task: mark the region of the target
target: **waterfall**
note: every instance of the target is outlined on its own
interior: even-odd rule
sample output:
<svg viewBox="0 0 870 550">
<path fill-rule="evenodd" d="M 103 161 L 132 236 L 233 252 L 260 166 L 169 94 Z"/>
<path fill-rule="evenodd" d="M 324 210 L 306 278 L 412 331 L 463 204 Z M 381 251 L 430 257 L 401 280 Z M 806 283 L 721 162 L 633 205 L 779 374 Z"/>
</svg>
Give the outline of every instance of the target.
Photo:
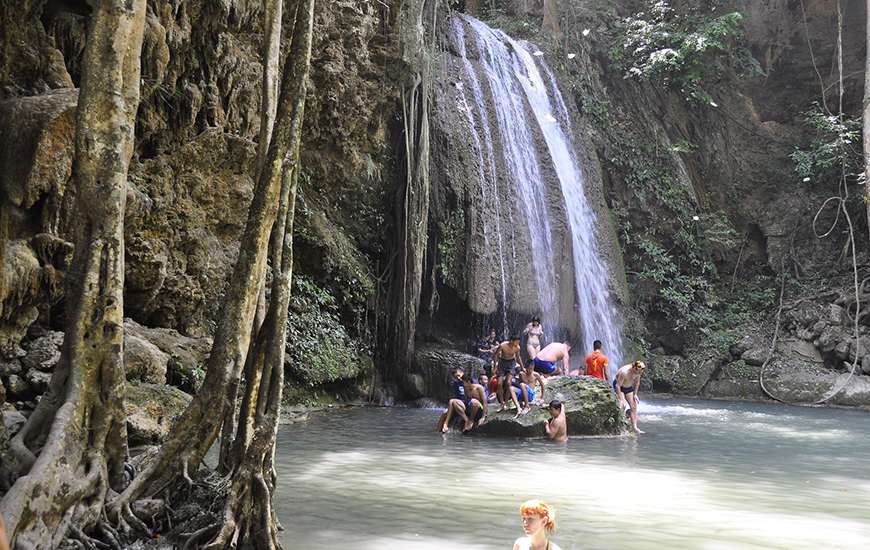
<svg viewBox="0 0 870 550">
<path fill-rule="evenodd" d="M 611 368 L 621 365 L 621 338 L 615 310 L 609 295 L 608 270 L 600 256 L 596 235 L 596 215 L 586 197 L 584 172 L 578 161 L 571 140 L 571 124 L 567 109 L 553 75 L 533 45 L 516 40 L 472 17 L 461 15 L 453 21 L 461 44 L 465 80 L 473 90 L 487 158 L 493 180 L 495 165 L 492 132 L 486 112 L 483 89 L 474 67 L 467 57 L 464 45 L 465 27 L 471 29 L 479 54 L 479 67 L 491 96 L 490 104 L 494 112 L 508 178 L 523 209 L 532 244 L 531 251 L 544 322 L 554 325 L 559 322 L 551 317 L 557 313 L 557 278 L 555 268 L 560 262 L 553 250 L 552 223 L 566 224 L 570 236 L 576 305 L 583 350 L 590 351 L 594 339 L 603 341 L 605 351 L 611 358 Z M 542 172 L 542 163 L 550 163 L 559 185 L 566 220 L 551 219 L 546 203 L 548 192 Z M 532 116 L 546 148 L 536 146 L 530 120 Z"/>
<path fill-rule="evenodd" d="M 558 323 L 558 309 L 556 305 L 556 279 L 552 263 L 553 253 L 549 216 L 539 185 L 542 180 L 538 155 L 532 137 L 524 106 L 516 101 L 520 91 L 514 79 L 504 77 L 512 70 L 504 57 L 490 48 L 488 43 L 482 40 L 477 28 L 473 27 L 488 88 L 491 93 L 503 149 L 501 153 L 508 171 L 507 178 L 522 204 L 524 218 L 531 239 L 533 264 L 542 316 L 554 325 Z M 471 85 L 484 134 L 487 155 L 493 178 L 493 189 L 497 190 L 495 178 L 496 163 L 489 118 L 485 104 L 482 85 L 464 50 L 462 55 L 466 78 Z M 454 19 L 459 40 L 464 43 L 464 32 L 461 20 Z M 475 19 L 467 17 L 466 21 L 477 23 L 487 27 Z M 509 204 L 510 199 L 502 197 L 502 204 Z M 517 255 L 512 250 L 512 258 Z"/>
<path fill-rule="evenodd" d="M 482 194 L 490 204 L 494 204 L 498 199 L 496 175 L 496 164 L 491 132 L 488 122 L 481 89 L 475 73 L 466 53 L 464 29 L 459 19 L 454 19 L 454 30 L 457 34 L 458 42 L 466 78 L 472 82 L 477 115 L 481 122 L 487 161 L 484 164 L 484 150 L 479 137 L 474 115 L 466 99 L 464 89 L 459 90 L 463 109 L 467 115 L 474 147 L 478 158 L 479 178 Z M 508 323 L 507 315 L 508 307 L 506 267 L 500 216 L 494 216 L 496 251 L 498 258 L 500 282 L 503 329 L 507 331 Z M 492 245 L 488 242 L 489 224 L 484 221 L 484 236 L 487 249 Z"/>
</svg>

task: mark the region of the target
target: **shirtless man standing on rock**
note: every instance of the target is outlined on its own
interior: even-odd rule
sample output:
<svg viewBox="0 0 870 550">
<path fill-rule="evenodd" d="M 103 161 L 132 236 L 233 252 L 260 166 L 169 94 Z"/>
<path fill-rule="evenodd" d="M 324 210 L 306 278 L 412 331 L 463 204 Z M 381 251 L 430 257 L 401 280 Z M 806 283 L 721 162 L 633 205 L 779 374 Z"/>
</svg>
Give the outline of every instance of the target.
<svg viewBox="0 0 870 550">
<path fill-rule="evenodd" d="M 638 401 L 637 397 L 639 389 L 641 375 L 646 367 L 642 361 L 636 360 L 632 364 L 621 367 L 617 372 L 612 384 L 620 403 L 621 410 L 625 410 L 626 406 L 630 407 L 630 418 L 633 430 L 638 434 L 643 433 L 637 426 L 637 411 Z"/>
<path fill-rule="evenodd" d="M 532 360 L 534 364 L 534 370 L 546 376 L 558 374 L 566 374 L 570 372 L 569 357 L 571 346 L 569 342 L 562 343 L 554 342 L 549 344 L 538 352 Z M 562 361 L 563 365 L 561 372 L 557 367 L 558 361 Z"/>
<path fill-rule="evenodd" d="M 506 407 L 506 394 L 509 394 L 516 408 L 518 416 L 521 410 L 516 396 L 511 388 L 511 377 L 513 372 L 514 366 L 520 362 L 520 340 L 519 336 L 513 336 L 508 340 L 500 343 L 493 353 L 493 357 L 497 362 L 497 373 L 493 374 L 498 376 L 497 397 L 503 411 Z"/>
</svg>

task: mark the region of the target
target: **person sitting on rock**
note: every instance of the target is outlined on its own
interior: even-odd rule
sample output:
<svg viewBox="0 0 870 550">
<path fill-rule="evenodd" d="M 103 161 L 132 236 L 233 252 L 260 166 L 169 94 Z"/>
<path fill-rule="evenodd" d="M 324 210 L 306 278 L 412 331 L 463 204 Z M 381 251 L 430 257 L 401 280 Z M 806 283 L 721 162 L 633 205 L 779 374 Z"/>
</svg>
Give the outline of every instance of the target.
<svg viewBox="0 0 870 550">
<path fill-rule="evenodd" d="M 522 378 L 522 370 L 517 364 L 511 376 L 511 391 L 515 393 L 521 406 L 518 414 L 527 414 L 530 410 L 530 403 L 533 398 L 534 400 L 534 390 L 525 383 Z"/>
<path fill-rule="evenodd" d="M 560 343 L 558 342 L 553 342 L 544 347 L 532 360 L 534 364 L 534 370 L 545 376 L 550 376 L 556 374 L 566 374 L 570 372 L 569 355 L 571 347 L 569 342 Z M 560 360 L 563 364 L 562 369 L 558 369 L 557 364 Z"/>
<path fill-rule="evenodd" d="M 531 359 L 526 365 L 526 367 L 520 374 L 520 378 L 523 383 L 528 389 L 528 395 L 527 397 L 529 402 L 536 402 L 536 393 L 535 386 L 540 385 L 540 392 L 539 396 L 542 401 L 546 384 L 545 378 L 534 370 L 534 364 Z"/>
<path fill-rule="evenodd" d="M 507 395 L 510 395 L 518 415 L 520 410 L 519 404 L 514 393 L 511 389 L 511 376 L 515 366 L 520 361 L 520 338 L 513 335 L 510 339 L 499 344 L 494 353 L 494 357 L 498 362 L 498 370 L 497 374 L 499 387 L 496 393 L 501 406 L 499 410 L 505 410 L 506 406 Z"/>
<path fill-rule="evenodd" d="M 481 374 L 478 379 L 478 383 L 483 388 L 485 397 L 487 402 L 491 402 L 496 400 L 495 392 L 492 388 L 491 384 L 490 379 L 486 374 Z"/>
<path fill-rule="evenodd" d="M 439 419 L 438 428 L 442 433 L 447 433 L 453 416 L 455 413 L 463 420 L 463 433 L 465 433 L 473 427 L 475 421 L 480 419 L 480 417 L 483 413 L 483 406 L 477 399 L 469 397 L 465 390 L 465 386 L 462 380 L 465 371 L 460 367 L 455 367 L 451 372 L 453 388 L 455 397 L 449 400 L 447 408 Z"/>
<path fill-rule="evenodd" d="M 465 393 L 472 401 L 476 400 L 480 405 L 482 409 L 482 414 L 476 411 L 470 415 L 473 420 L 473 426 L 483 423 L 486 419 L 488 412 L 488 401 L 485 387 L 481 384 L 475 383 L 470 375 L 466 374 L 463 377 L 463 382 Z"/>
<path fill-rule="evenodd" d="M 617 372 L 612 384 L 619 400 L 621 410 L 630 409 L 629 414 L 633 430 L 638 434 L 643 433 L 637 426 L 637 417 L 638 395 L 641 375 L 646 367 L 642 361 L 636 360 L 631 364 L 621 367 Z"/>
<path fill-rule="evenodd" d="M 545 427 L 546 432 L 549 439 L 555 442 L 563 443 L 568 441 L 566 418 L 563 403 L 557 399 L 555 399 L 550 402 L 548 410 L 552 418 L 546 422 Z"/>
</svg>

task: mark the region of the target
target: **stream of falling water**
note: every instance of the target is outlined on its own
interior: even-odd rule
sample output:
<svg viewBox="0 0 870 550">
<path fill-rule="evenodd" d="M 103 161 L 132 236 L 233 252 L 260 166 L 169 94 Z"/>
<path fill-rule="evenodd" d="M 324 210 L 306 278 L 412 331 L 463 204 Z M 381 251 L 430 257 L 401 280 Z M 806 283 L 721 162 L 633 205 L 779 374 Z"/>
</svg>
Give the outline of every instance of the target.
<svg viewBox="0 0 870 550">
<path fill-rule="evenodd" d="M 472 17 L 461 15 L 454 19 L 454 28 L 459 38 L 466 80 L 473 90 L 491 171 L 495 168 L 492 133 L 486 113 L 483 87 L 465 50 L 465 28 L 471 29 L 480 57 L 480 65 L 489 91 L 502 147 L 501 154 L 507 168 L 509 178 L 524 209 L 524 216 L 531 239 L 532 255 L 540 302 L 545 323 L 558 324 L 555 266 L 563 259 L 553 248 L 552 223 L 546 202 L 547 189 L 541 168 L 541 162 L 550 162 L 558 180 L 571 238 L 571 253 L 578 314 L 584 349 L 591 350 L 593 340 L 601 340 L 614 368 L 621 364 L 621 340 L 619 323 L 609 293 L 608 270 L 600 255 L 596 235 L 596 215 L 586 197 L 584 172 L 577 159 L 571 139 L 570 117 L 553 75 L 540 56 L 535 56 L 533 45 L 518 41 Z M 528 114 L 529 110 L 546 143 L 546 151 L 537 150 Z M 542 69 L 548 79 L 542 78 Z"/>
</svg>

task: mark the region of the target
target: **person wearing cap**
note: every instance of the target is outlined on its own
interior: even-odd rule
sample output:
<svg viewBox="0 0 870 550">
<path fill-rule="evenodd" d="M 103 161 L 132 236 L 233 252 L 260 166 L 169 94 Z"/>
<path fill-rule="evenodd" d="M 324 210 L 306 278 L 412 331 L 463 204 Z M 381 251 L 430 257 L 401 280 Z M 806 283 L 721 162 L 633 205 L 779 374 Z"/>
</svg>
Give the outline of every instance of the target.
<svg viewBox="0 0 870 550">
<path fill-rule="evenodd" d="M 612 384 L 619 400 L 621 409 L 624 410 L 630 407 L 630 418 L 633 430 L 638 434 L 643 433 L 637 426 L 637 414 L 638 394 L 641 376 L 646 366 L 642 361 L 637 360 L 628 365 L 625 365 L 618 370 Z"/>
<path fill-rule="evenodd" d="M 566 417 L 563 405 L 559 399 L 555 399 L 550 402 L 548 408 L 551 418 L 545 425 L 546 434 L 552 441 L 561 443 L 568 442 Z"/>
</svg>

